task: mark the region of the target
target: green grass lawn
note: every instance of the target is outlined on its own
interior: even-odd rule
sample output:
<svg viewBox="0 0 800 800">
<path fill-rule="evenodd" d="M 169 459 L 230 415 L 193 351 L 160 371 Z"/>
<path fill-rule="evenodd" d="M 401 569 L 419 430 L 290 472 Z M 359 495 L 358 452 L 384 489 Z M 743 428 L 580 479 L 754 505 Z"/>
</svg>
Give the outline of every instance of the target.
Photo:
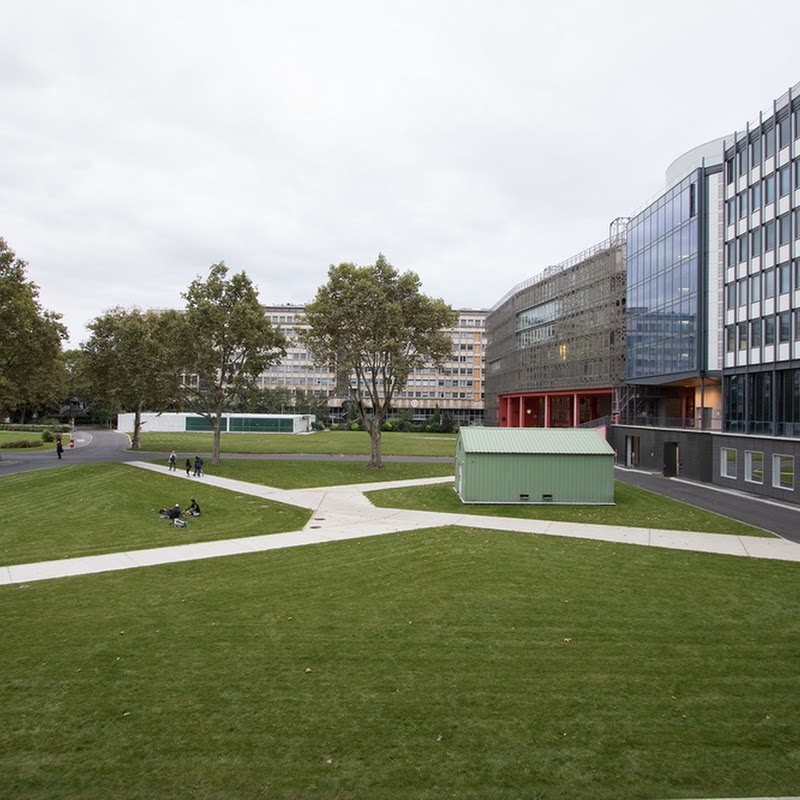
<svg viewBox="0 0 800 800">
<path fill-rule="evenodd" d="M 250 460 L 227 458 L 218 465 L 205 464 L 207 474 L 263 485 L 286 489 L 379 482 L 454 475 L 452 463 L 432 462 L 386 462 L 380 470 L 371 469 L 365 462 L 339 461 L 276 460 Z"/>
<path fill-rule="evenodd" d="M 370 455 L 370 438 L 367 432 L 337 431 L 323 431 L 305 435 L 275 434 L 245 434 L 231 433 L 221 434 L 221 455 L 240 453 L 292 453 Z M 456 436 L 447 434 L 405 433 L 387 432 L 382 434 L 382 455 L 454 457 Z M 141 438 L 141 450 L 168 453 L 173 449 L 181 453 L 202 454 L 210 453 L 212 448 L 212 435 L 204 433 L 142 433 Z"/>
<path fill-rule="evenodd" d="M 39 446 L 32 448 L 25 448 L 25 450 L 39 451 L 42 450 L 55 450 L 55 442 L 46 443 L 42 441 L 41 433 L 34 432 L 14 431 L 0 431 L 0 445 L 10 442 L 27 441 L 38 442 Z M 0 448 L 0 458 L 5 454 L 20 452 L 21 449 L 15 448 Z M 65 446 L 68 441 L 68 437 L 65 437 Z"/>
<path fill-rule="evenodd" d="M 0 564 L 25 563 L 176 544 L 224 539 L 302 529 L 311 514 L 307 510 L 208 486 L 187 484 L 174 478 L 120 464 L 65 465 L 54 469 L 4 476 L 0 482 Z M 188 527 L 179 530 L 158 516 L 158 509 L 178 503 L 187 508 L 191 496 L 196 497 L 203 511 L 203 517 L 190 520 Z"/>
<path fill-rule="evenodd" d="M 368 492 L 367 497 L 377 506 L 489 516 L 508 517 L 654 528 L 673 530 L 773 537 L 772 533 L 723 516 L 672 500 L 616 480 L 615 485 L 615 506 L 529 505 L 462 504 L 451 484 L 440 484 L 402 489 L 387 489 Z"/>
<path fill-rule="evenodd" d="M 184 543 L 224 539 L 302 529 L 311 515 L 307 510 L 217 488 L 205 483 L 190 483 L 121 464 L 64 465 L 56 469 L 7 476 L 0 480 L 0 564 L 25 563 Z M 519 517 L 750 535 L 771 535 L 765 531 L 617 482 L 617 506 L 490 506 L 461 504 L 449 483 L 408 489 L 389 489 L 367 493 L 375 505 L 488 516 Z M 229 459 L 211 468 L 212 474 L 285 489 L 449 475 L 452 465 L 437 463 L 387 463 L 384 469 L 376 472 L 357 462 L 259 461 Z M 176 529 L 157 517 L 158 509 L 178 502 L 184 508 L 194 495 L 205 512 L 201 518 L 191 520 L 186 529 Z"/>
<path fill-rule="evenodd" d="M 31 799 L 290 798 L 401 800 L 416 798 L 607 800 L 634 798 L 786 796 L 796 794 L 800 781 L 800 593 L 800 565 L 549 537 L 451 528 L 0 588 L 3 640 L 0 659 L 0 797 Z"/>
</svg>

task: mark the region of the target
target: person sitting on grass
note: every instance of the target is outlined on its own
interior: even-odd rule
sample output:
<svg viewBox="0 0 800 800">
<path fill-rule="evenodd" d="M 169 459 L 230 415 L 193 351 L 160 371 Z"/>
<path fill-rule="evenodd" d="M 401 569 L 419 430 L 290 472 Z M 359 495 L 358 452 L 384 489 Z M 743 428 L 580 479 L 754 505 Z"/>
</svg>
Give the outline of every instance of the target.
<svg viewBox="0 0 800 800">
<path fill-rule="evenodd" d="M 201 513 L 199 505 L 194 498 L 192 498 L 189 506 L 184 512 L 185 515 L 190 516 L 200 516 Z"/>
</svg>

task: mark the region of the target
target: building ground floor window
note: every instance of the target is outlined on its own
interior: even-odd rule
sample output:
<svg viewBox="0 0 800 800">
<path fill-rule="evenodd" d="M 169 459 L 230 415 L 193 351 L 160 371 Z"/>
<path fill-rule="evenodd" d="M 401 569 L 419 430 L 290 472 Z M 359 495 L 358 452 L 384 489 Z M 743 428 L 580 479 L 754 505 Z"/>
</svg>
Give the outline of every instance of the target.
<svg viewBox="0 0 800 800">
<path fill-rule="evenodd" d="M 566 392 L 531 392 L 498 396 L 498 423 L 500 427 L 541 427 L 545 428 L 574 427 L 610 416 L 613 390 L 609 389 L 585 390 Z"/>
<path fill-rule="evenodd" d="M 725 430 L 729 432 L 796 438 L 800 437 L 800 367 L 780 369 L 770 369 L 727 375 L 723 377 L 724 395 Z"/>
<path fill-rule="evenodd" d="M 667 477 L 676 476 L 686 480 L 710 484 L 763 498 L 800 505 L 800 491 L 796 465 L 800 456 L 800 439 L 693 429 L 676 429 L 613 424 L 607 428 L 607 439 L 616 452 L 615 463 L 620 467 L 637 468 L 653 473 L 660 473 Z"/>
</svg>

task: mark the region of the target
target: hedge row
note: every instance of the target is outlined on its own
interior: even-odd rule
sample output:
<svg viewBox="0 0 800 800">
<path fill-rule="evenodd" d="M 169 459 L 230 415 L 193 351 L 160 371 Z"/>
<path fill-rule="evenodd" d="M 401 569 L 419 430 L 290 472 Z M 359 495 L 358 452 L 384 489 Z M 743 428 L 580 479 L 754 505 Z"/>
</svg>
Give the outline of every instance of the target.
<svg viewBox="0 0 800 800">
<path fill-rule="evenodd" d="M 0 424 L 0 431 L 33 432 L 40 433 L 45 431 L 60 432 L 69 432 L 71 429 L 70 425 L 54 422 L 53 423 L 21 424 Z"/>
</svg>

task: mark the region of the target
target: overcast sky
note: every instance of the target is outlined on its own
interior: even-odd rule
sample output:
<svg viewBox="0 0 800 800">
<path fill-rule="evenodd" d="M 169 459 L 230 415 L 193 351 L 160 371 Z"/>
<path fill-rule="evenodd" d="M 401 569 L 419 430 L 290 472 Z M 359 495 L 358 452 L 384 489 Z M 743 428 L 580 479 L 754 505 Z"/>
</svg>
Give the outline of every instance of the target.
<svg viewBox="0 0 800 800">
<path fill-rule="evenodd" d="M 216 261 L 250 274 L 264 303 L 304 303 L 326 279 L 328 266 L 345 261 L 368 265 L 381 251 L 396 268 L 418 272 L 424 292 L 458 307 L 490 307 L 514 285 L 607 237 L 610 220 L 633 213 L 662 188 L 668 164 L 690 148 L 743 127 L 800 79 L 800 4 L 794 0 L 631 0 L 544 2 L 538 0 L 138 0 L 29 0 L 0 4 L 0 236 L 29 264 L 28 277 L 40 286 L 42 305 L 63 314 L 75 346 L 86 338 L 85 323 L 113 306 L 182 307 L 181 292 Z"/>
</svg>

